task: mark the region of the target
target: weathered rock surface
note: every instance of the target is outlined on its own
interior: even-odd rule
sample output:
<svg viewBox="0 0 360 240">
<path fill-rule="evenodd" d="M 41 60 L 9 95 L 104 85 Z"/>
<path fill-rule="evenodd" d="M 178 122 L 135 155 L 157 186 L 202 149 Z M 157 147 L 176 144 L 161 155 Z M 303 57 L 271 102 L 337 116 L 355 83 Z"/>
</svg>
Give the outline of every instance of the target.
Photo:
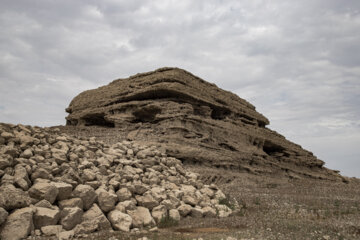
<svg viewBox="0 0 360 240">
<path fill-rule="evenodd" d="M 115 230 L 120 230 L 125 232 L 129 232 L 130 228 L 130 227 L 132 224 L 132 219 L 130 216 L 130 215 L 124 213 L 118 210 L 113 210 L 108 214 L 108 218 L 112 225 Z"/>
<path fill-rule="evenodd" d="M 4 185 L 1 185 L 0 190 L 0 207 L 4 208 L 4 209 L 9 211 L 10 210 L 21 208 L 29 206 L 31 201 L 28 193 L 18 188 L 16 188 L 12 185 L 8 184 Z"/>
<path fill-rule="evenodd" d="M 52 225 L 56 225 L 59 220 L 60 216 L 60 211 L 57 209 L 54 210 L 52 209 L 40 207 L 36 207 L 33 219 L 35 228 L 38 229 L 42 229 L 40 228 L 45 226 Z"/>
<path fill-rule="evenodd" d="M 60 222 L 62 226 L 65 230 L 70 230 L 74 228 L 77 224 L 81 223 L 83 214 L 83 210 L 77 207 L 67 207 L 61 210 L 61 218 Z"/>
<path fill-rule="evenodd" d="M 59 129 L 54 129 L 4 124 L 0 124 L 0 134 L 5 136 L 0 151 L 5 162 L 2 166 L 6 166 L 0 175 L 0 239 L 25 239 L 31 234 L 35 236 L 55 236 L 59 239 L 77 238 L 80 234 L 86 234 L 98 231 L 137 231 L 143 228 L 155 226 L 164 218 L 169 216 L 178 222 L 183 217 L 199 216 L 198 212 L 206 214 L 205 207 L 209 210 L 216 211 L 220 199 L 225 196 L 214 184 L 208 185 L 202 183 L 197 174 L 185 170 L 180 160 L 168 156 L 162 149 L 155 145 L 147 145 L 134 141 L 124 141 L 111 145 L 106 144 L 93 138 L 76 138 L 63 134 L 59 134 Z M 215 215 L 211 217 L 223 217 Z M 93 174 L 95 178 L 89 176 Z"/>
<path fill-rule="evenodd" d="M 131 216 L 133 226 L 139 228 L 148 226 L 155 225 L 155 222 L 153 218 L 150 213 L 149 209 L 148 209 L 144 207 L 138 207 L 134 210 L 130 210 L 126 212 Z"/>
<path fill-rule="evenodd" d="M 105 86 L 92 90 L 85 91 L 74 98 L 66 110 L 70 114 L 66 117 L 68 126 L 78 126 L 74 128 L 68 127 L 64 129 L 77 135 L 84 134 L 87 130 L 98 137 L 113 143 L 126 139 L 157 143 L 166 149 L 167 154 L 182 160 L 185 164 L 198 164 L 254 173 L 281 174 L 292 178 L 309 177 L 322 179 L 341 180 L 341 176 L 336 172 L 323 167 L 324 162 L 318 159 L 310 152 L 305 150 L 300 146 L 287 140 L 281 135 L 266 127 L 269 123 L 268 119 L 256 111 L 255 107 L 245 100 L 230 92 L 222 90 L 215 85 L 207 82 L 182 69 L 174 68 L 164 68 L 151 72 L 138 74 L 125 79 L 118 79 Z M 146 152 L 141 151 L 137 152 L 138 158 L 145 158 Z M 89 126 L 102 126 L 107 128 L 98 128 Z"/>
<path fill-rule="evenodd" d="M 8 212 L 3 208 L 0 207 L 0 226 L 5 222 L 8 216 Z"/>
<path fill-rule="evenodd" d="M 23 208 L 15 210 L 12 214 L 9 215 L 6 221 L 2 227 L 0 229 L 0 239 L 5 240 L 18 240 L 26 238 L 34 228 L 33 223 L 33 209 L 28 207 L 27 208 Z"/>
<path fill-rule="evenodd" d="M 44 199 L 48 201 L 52 204 L 56 199 L 59 191 L 58 190 L 56 187 L 49 182 L 45 181 L 43 181 L 35 183 L 29 190 L 29 193 L 30 197 L 40 200 Z"/>
</svg>

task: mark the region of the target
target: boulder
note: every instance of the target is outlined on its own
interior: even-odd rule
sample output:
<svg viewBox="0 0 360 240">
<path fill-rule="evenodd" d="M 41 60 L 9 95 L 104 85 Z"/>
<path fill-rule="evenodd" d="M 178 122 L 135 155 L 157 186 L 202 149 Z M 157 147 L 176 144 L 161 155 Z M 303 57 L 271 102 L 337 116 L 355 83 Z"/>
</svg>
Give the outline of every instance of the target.
<svg viewBox="0 0 360 240">
<path fill-rule="evenodd" d="M 67 183 L 61 182 L 51 182 L 52 185 L 56 187 L 58 191 L 57 200 L 59 201 L 64 200 L 70 198 L 72 191 L 72 185 Z"/>
<path fill-rule="evenodd" d="M 217 213 L 215 209 L 209 206 L 202 208 L 204 217 L 208 217 L 212 218 L 217 216 Z"/>
<path fill-rule="evenodd" d="M 85 181 L 92 181 L 96 179 L 96 175 L 94 171 L 90 169 L 84 169 L 82 176 L 82 179 Z"/>
<path fill-rule="evenodd" d="M 63 230 L 62 226 L 60 225 L 51 225 L 47 226 L 41 227 L 41 232 L 42 232 L 44 236 L 58 236 Z"/>
<path fill-rule="evenodd" d="M 52 177 L 48 170 L 47 170 L 43 168 L 39 168 L 35 170 L 31 175 L 31 180 L 34 182 L 37 178 L 38 180 L 38 178 L 51 180 L 52 178 Z"/>
<path fill-rule="evenodd" d="M 197 205 L 199 201 L 195 196 L 191 195 L 187 195 L 189 194 L 185 195 L 182 198 L 182 200 L 183 202 L 192 206 L 196 206 Z"/>
<path fill-rule="evenodd" d="M 198 218 L 202 218 L 204 214 L 204 211 L 200 208 L 192 208 L 190 214 L 191 217 Z"/>
<path fill-rule="evenodd" d="M 90 208 L 93 204 L 96 199 L 96 194 L 93 188 L 87 185 L 79 184 L 74 190 L 72 193 L 73 198 L 74 197 L 82 198 L 84 210 L 86 210 Z"/>
<path fill-rule="evenodd" d="M 151 210 L 153 208 L 159 205 L 159 202 L 149 193 L 146 194 L 142 196 L 138 195 L 135 197 L 137 201 L 139 206 L 142 206 L 147 208 Z"/>
<path fill-rule="evenodd" d="M 66 240 L 73 239 L 73 238 L 75 234 L 76 233 L 72 230 L 68 231 L 64 231 L 59 233 L 58 240 Z"/>
<path fill-rule="evenodd" d="M 169 210 L 169 217 L 174 220 L 176 221 L 180 221 L 181 218 L 180 215 L 179 211 L 176 209 L 173 209 Z"/>
<path fill-rule="evenodd" d="M 112 225 L 115 230 L 119 230 L 121 231 L 128 232 L 130 231 L 130 227 L 132 224 L 132 220 L 131 216 L 122 212 L 118 210 L 114 210 L 110 212 L 109 211 L 108 218 Z"/>
<path fill-rule="evenodd" d="M 186 204 L 181 204 L 177 209 L 179 212 L 181 216 L 181 217 L 185 217 L 191 212 L 192 208 L 190 205 Z"/>
<path fill-rule="evenodd" d="M 130 215 L 133 221 L 133 227 L 138 228 L 155 225 L 155 222 L 153 218 L 150 213 L 149 209 L 148 209 L 144 207 L 138 207 L 134 210 L 129 210 L 127 211 L 128 215 Z"/>
<path fill-rule="evenodd" d="M 97 201 L 102 211 L 107 212 L 108 212 L 114 209 L 116 204 L 118 200 L 118 196 L 116 194 L 109 192 L 105 190 L 101 190 L 103 191 L 99 191 L 97 195 Z"/>
<path fill-rule="evenodd" d="M 28 159 L 33 156 L 33 153 L 31 149 L 29 149 L 31 148 L 27 149 L 23 152 L 20 154 L 20 158 L 21 157 Z"/>
<path fill-rule="evenodd" d="M 118 199 L 120 202 L 125 201 L 131 199 L 132 195 L 132 194 L 128 188 L 120 188 L 116 193 L 118 197 Z"/>
<path fill-rule="evenodd" d="M 40 207 L 36 207 L 35 210 L 34 216 L 33 217 L 34 225 L 36 229 L 41 229 L 41 227 L 51 225 L 56 225 L 58 222 L 60 218 L 60 211 L 57 209 L 52 209 Z"/>
<path fill-rule="evenodd" d="M 80 198 L 73 198 L 64 200 L 58 202 L 59 208 L 62 209 L 67 207 L 72 208 L 77 207 L 81 209 L 83 209 L 83 200 Z"/>
<path fill-rule="evenodd" d="M 121 202 L 118 203 L 115 208 L 120 211 L 124 213 L 128 212 L 126 211 L 128 210 L 132 210 L 136 209 L 136 200 L 132 199 L 135 201 L 129 200 L 128 200 Z"/>
<path fill-rule="evenodd" d="M 60 222 L 62 226 L 65 230 L 70 230 L 74 228 L 77 224 L 81 223 L 83 214 L 83 210 L 77 207 L 66 207 L 61 210 L 60 218 L 61 218 Z"/>
<path fill-rule="evenodd" d="M 5 185 L 0 186 L 0 207 L 1 207 L 8 211 L 15 209 L 22 208 L 29 206 L 31 202 L 31 200 L 27 192 L 25 192 L 19 188 L 15 188 L 12 184 L 7 184 Z"/>
<path fill-rule="evenodd" d="M 4 208 L 0 207 L 0 226 L 5 222 L 8 216 L 8 213 Z"/>
<path fill-rule="evenodd" d="M 33 209 L 29 207 L 25 207 L 27 208 L 23 208 L 15 210 L 14 212 L 9 215 L 6 221 L 1 228 L 0 235 L 0 239 L 5 240 L 18 240 L 27 238 L 28 236 L 34 228 L 33 223 Z"/>
<path fill-rule="evenodd" d="M 15 185 L 21 188 L 22 190 L 27 191 L 29 188 L 31 184 L 31 182 L 28 176 L 27 170 L 22 166 L 19 163 L 17 166 L 16 164 L 14 171 L 15 169 L 14 175 L 15 181 Z"/>
<path fill-rule="evenodd" d="M 35 207 L 39 207 L 53 209 L 58 208 L 54 206 L 50 203 L 50 202 L 44 199 L 42 200 L 41 200 L 35 204 Z"/>
<path fill-rule="evenodd" d="M 91 208 L 84 213 L 82 218 L 82 222 L 75 227 L 74 230 L 75 234 L 90 233 L 96 231 L 107 230 L 111 229 L 111 225 L 110 223 L 97 204 L 94 203 Z"/>
<path fill-rule="evenodd" d="M 48 201 L 52 204 L 53 204 L 57 197 L 59 191 L 58 190 L 58 189 L 49 182 L 44 181 L 41 181 L 37 182 L 28 190 L 30 197 L 40 200 L 44 199 Z"/>
<path fill-rule="evenodd" d="M 216 204 L 218 205 L 215 205 L 216 210 L 217 208 L 218 216 L 222 218 L 224 217 L 228 217 L 232 212 L 232 211 L 228 206 L 220 204 Z"/>
<path fill-rule="evenodd" d="M 165 206 L 164 205 L 160 205 L 158 206 L 153 208 L 152 211 L 152 216 L 156 222 L 157 223 L 158 223 L 164 218 L 167 216 L 167 210 Z"/>
</svg>

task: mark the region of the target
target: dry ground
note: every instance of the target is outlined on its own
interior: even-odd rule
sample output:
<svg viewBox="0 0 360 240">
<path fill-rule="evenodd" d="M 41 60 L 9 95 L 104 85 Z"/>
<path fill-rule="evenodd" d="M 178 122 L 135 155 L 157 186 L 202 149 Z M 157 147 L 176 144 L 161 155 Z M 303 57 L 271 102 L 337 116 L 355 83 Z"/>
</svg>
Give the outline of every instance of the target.
<svg viewBox="0 0 360 240">
<path fill-rule="evenodd" d="M 145 236 L 149 239 L 213 239 L 225 239 L 232 237 L 239 239 L 325 239 L 360 239 L 360 179 L 352 179 L 350 183 L 320 181 L 308 179 L 296 180 L 273 177 L 256 176 L 251 174 L 219 170 L 189 167 L 194 171 L 200 172 L 208 179 L 208 174 L 220 176 L 225 176 L 217 178 L 217 184 L 222 187 L 229 199 L 236 199 L 241 207 L 239 211 L 229 218 L 223 219 L 216 218 L 212 219 L 196 219 L 190 218 L 184 219 L 176 226 L 169 226 L 159 229 L 159 232 L 153 233 L 123 234 L 119 233 L 102 233 L 84 237 L 88 239 L 138 239 Z M 232 205 L 231 201 L 227 204 Z"/>
<path fill-rule="evenodd" d="M 155 233 L 126 234 L 122 233 L 97 233 L 83 238 L 86 239 L 138 239 L 145 236 L 149 239 L 224 239 L 231 237 L 238 239 L 321 239 L 360 239 L 360 179 L 351 179 L 349 183 L 337 182 L 309 179 L 292 179 L 275 176 L 263 176 L 218 169 L 190 166 L 186 166 L 191 170 L 199 173 L 204 181 L 208 183 L 215 182 L 227 195 L 229 200 L 236 199 L 241 208 L 237 213 L 227 219 L 194 219 L 190 218 L 184 219 L 176 226 L 168 226 Z M 120 132 L 110 134 L 105 129 L 103 133 L 96 132 L 100 137 L 110 143 L 119 140 L 114 138 L 123 138 Z M 88 130 L 83 132 L 69 128 L 61 128 L 64 132 L 79 136 L 89 136 Z"/>
</svg>

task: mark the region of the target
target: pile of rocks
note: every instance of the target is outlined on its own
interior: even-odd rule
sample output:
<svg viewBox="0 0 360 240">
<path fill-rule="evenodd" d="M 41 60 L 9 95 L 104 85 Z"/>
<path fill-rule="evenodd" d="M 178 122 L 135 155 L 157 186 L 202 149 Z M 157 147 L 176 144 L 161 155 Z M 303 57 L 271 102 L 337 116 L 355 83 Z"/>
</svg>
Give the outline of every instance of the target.
<svg viewBox="0 0 360 240">
<path fill-rule="evenodd" d="M 225 205 L 219 204 L 219 200 L 224 199 L 225 195 L 214 185 L 205 185 L 200 182 L 197 175 L 184 169 L 180 160 L 167 156 L 155 146 L 144 146 L 134 142 L 125 141 L 109 146 L 93 138 L 87 139 L 77 139 L 60 133 L 59 129 L 33 127 L 18 125 L 0 124 L 0 239 L 21 239 L 33 235 L 57 236 L 63 238 L 104 230 L 135 231 L 139 229 L 154 227 L 168 218 L 177 221 L 185 217 L 227 217 L 233 211 Z"/>
</svg>

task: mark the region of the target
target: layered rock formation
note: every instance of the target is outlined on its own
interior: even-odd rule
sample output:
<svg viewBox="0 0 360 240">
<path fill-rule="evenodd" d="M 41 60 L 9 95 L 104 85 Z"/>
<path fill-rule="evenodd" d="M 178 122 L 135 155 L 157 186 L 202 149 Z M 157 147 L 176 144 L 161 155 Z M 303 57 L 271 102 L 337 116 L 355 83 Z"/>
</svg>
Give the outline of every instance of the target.
<svg viewBox="0 0 360 240">
<path fill-rule="evenodd" d="M 197 175 L 184 169 L 180 160 L 168 156 L 155 146 L 147 146 L 134 142 L 125 141 L 109 146 L 93 138 L 87 139 L 78 139 L 59 133 L 59 129 L 47 129 L 17 125 L 0 124 L 0 239 L 5 240 L 24 239 L 31 235 L 56 236 L 60 239 L 68 239 L 97 231 L 107 230 L 126 231 L 137 231 L 143 228 L 151 228 L 167 219 L 177 221 L 185 217 L 228 217 L 232 210 L 220 202 L 226 196 L 214 185 L 205 185 L 199 180 Z"/>
<path fill-rule="evenodd" d="M 282 174 L 293 178 L 306 177 L 335 180 L 342 178 L 337 172 L 324 168 L 324 162 L 318 159 L 310 152 L 305 150 L 300 146 L 287 140 L 281 135 L 266 127 L 269 123 L 268 119 L 256 111 L 255 107 L 245 100 L 230 92 L 220 89 L 215 85 L 207 82 L 182 69 L 174 68 L 164 68 L 151 72 L 138 74 L 125 79 L 118 79 L 105 86 L 92 90 L 85 91 L 74 98 L 66 110 L 70 114 L 66 117 L 68 126 L 86 127 L 97 126 L 106 127 L 104 139 L 111 137 L 115 142 L 124 139 L 136 140 L 146 142 L 159 143 L 165 148 L 168 155 L 178 158 L 187 164 L 196 164 L 262 174 Z"/>
</svg>

